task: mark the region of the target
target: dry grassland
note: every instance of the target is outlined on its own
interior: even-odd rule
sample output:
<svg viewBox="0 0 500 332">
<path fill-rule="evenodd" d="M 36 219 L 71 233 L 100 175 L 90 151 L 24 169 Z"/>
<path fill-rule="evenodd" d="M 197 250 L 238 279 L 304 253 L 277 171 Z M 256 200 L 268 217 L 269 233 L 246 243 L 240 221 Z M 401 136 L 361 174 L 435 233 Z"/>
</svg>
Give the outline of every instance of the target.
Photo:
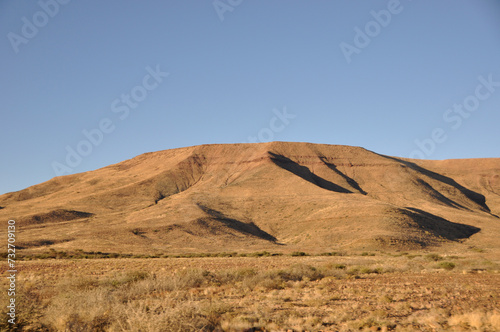
<svg viewBox="0 0 500 332">
<path fill-rule="evenodd" d="M 500 331 L 500 263 L 494 260 L 488 260 L 486 254 L 473 252 L 460 256 L 439 254 L 407 253 L 393 254 L 377 252 L 345 254 L 341 256 L 311 256 L 289 255 L 254 257 L 159 258 L 69 259 L 30 260 L 19 262 L 17 308 L 18 328 L 24 331 L 471 331 Z M 8 330 L 8 324 L 2 318 L 1 330 Z M 6 294 L 2 292 L 2 304 L 7 302 Z M 2 287 L 6 287 L 5 277 Z"/>
</svg>

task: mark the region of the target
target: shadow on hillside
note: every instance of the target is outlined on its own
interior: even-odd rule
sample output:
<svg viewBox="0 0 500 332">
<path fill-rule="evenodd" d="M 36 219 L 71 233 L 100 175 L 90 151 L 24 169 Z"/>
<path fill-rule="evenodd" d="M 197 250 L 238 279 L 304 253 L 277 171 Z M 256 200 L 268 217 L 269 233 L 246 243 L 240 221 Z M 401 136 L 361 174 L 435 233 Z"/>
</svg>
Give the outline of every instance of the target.
<svg viewBox="0 0 500 332">
<path fill-rule="evenodd" d="M 455 180 L 446 176 L 433 172 L 418 165 L 412 162 L 407 161 L 384 155 L 379 155 L 385 158 L 395 161 L 402 164 L 433 179 L 449 185 L 454 187 L 458 190 L 469 199 L 481 206 L 486 212 L 491 212 L 489 208 L 486 204 L 486 200 L 485 196 L 481 194 L 464 187 L 456 182 Z M 460 204 L 453 202 L 458 205 Z"/>
<path fill-rule="evenodd" d="M 177 164 L 173 169 L 166 171 L 155 177 L 154 182 L 153 197 L 155 205 L 160 201 L 168 197 L 184 191 L 196 184 L 201 178 L 204 173 L 205 163 L 205 158 L 195 154 Z"/>
<path fill-rule="evenodd" d="M 197 202 L 197 206 L 214 219 L 220 222 L 226 226 L 234 230 L 247 235 L 255 236 L 262 239 L 276 243 L 277 239 L 275 237 L 261 229 L 252 222 L 247 223 L 225 216 L 222 212 L 214 210 Z"/>
<path fill-rule="evenodd" d="M 355 180 L 338 170 L 337 166 L 333 164 L 327 162 L 324 157 L 320 157 L 321 160 L 326 166 L 339 175 L 344 178 L 347 183 L 352 187 L 357 190 L 362 194 L 365 195 L 367 194 L 359 185 Z"/>
<path fill-rule="evenodd" d="M 340 193 L 353 193 L 349 190 L 331 182 L 323 178 L 318 176 L 310 171 L 308 167 L 299 164 L 284 156 L 280 155 L 271 152 L 267 152 L 271 155 L 271 161 L 279 167 L 288 171 L 315 185 L 327 190 Z"/>
<path fill-rule="evenodd" d="M 86 212 L 72 210 L 58 209 L 45 213 L 41 213 L 25 217 L 19 218 L 19 224 L 24 226 L 40 224 L 51 223 L 55 223 L 87 218 L 94 216 L 94 214 Z"/>
<path fill-rule="evenodd" d="M 434 235 L 454 241 L 456 240 L 468 238 L 481 230 L 481 229 L 473 226 L 452 222 L 440 217 L 420 209 L 408 207 L 406 207 L 407 214 L 418 224 L 420 228 L 433 233 Z"/>
<path fill-rule="evenodd" d="M 74 238 L 69 238 L 67 239 L 56 239 L 52 240 L 48 239 L 42 239 L 30 241 L 27 241 L 19 242 L 19 244 L 16 244 L 16 248 L 21 249 L 25 249 L 37 247 L 50 246 L 55 244 L 69 242 L 74 240 Z"/>
<path fill-rule="evenodd" d="M 426 190 L 429 195 L 443 203 L 451 207 L 458 208 L 471 211 L 470 210 L 470 209 L 452 200 L 445 196 L 435 189 L 430 184 L 425 181 L 421 179 L 416 180 L 419 185 Z"/>
</svg>

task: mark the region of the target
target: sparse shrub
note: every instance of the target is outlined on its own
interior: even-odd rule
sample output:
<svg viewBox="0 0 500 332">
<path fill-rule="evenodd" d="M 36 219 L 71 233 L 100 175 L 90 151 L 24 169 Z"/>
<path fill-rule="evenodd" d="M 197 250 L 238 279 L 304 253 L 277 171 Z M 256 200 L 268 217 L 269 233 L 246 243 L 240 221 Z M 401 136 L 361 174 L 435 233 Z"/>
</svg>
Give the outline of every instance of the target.
<svg viewBox="0 0 500 332">
<path fill-rule="evenodd" d="M 376 256 L 374 255 L 376 254 L 367 252 L 363 252 L 362 251 L 361 256 Z"/>
<path fill-rule="evenodd" d="M 143 280 L 150 276 L 151 275 L 147 272 L 143 271 L 133 271 L 126 273 L 125 278 L 126 283 L 135 282 L 140 281 L 138 280 Z"/>
<path fill-rule="evenodd" d="M 434 261 L 438 261 L 443 259 L 442 258 L 440 255 L 433 253 L 429 254 L 425 256 L 428 260 Z"/>
<path fill-rule="evenodd" d="M 275 271 L 267 271 L 264 272 L 243 276 L 242 281 L 242 285 L 244 289 L 252 290 L 259 286 L 268 289 L 283 289 L 283 281 L 280 279 Z"/>
<path fill-rule="evenodd" d="M 232 307 L 230 305 L 222 303 L 210 303 L 205 305 L 200 308 L 200 313 L 206 321 L 205 328 L 211 331 L 221 330 L 220 327 L 222 314 L 223 315 L 228 312 L 232 311 Z"/>
<path fill-rule="evenodd" d="M 257 275 L 257 271 L 255 269 L 249 268 L 244 268 L 236 270 L 235 275 L 235 279 L 240 280 Z"/>
<path fill-rule="evenodd" d="M 250 268 L 241 268 L 236 270 L 223 270 L 218 272 L 213 276 L 213 280 L 219 285 L 226 284 L 231 284 L 235 282 L 242 281 L 246 278 L 250 278 L 258 274 L 254 269 Z"/>
<path fill-rule="evenodd" d="M 249 270 L 246 272 L 241 272 L 244 273 L 242 283 L 243 287 L 249 289 L 253 289 L 259 286 L 269 289 L 281 289 L 285 288 L 287 282 L 292 281 L 312 281 L 322 279 L 325 275 L 314 267 L 303 264 L 296 264 L 287 269 L 262 272 L 263 273 L 257 273 L 253 270 Z"/>
<path fill-rule="evenodd" d="M 86 331 L 105 332 L 106 328 L 110 323 L 107 314 L 99 315 L 95 316 L 90 320 L 86 317 L 77 313 L 73 313 L 67 318 L 65 328 L 69 331 Z"/>
<path fill-rule="evenodd" d="M 49 325 L 56 330 L 69 331 L 105 331 L 107 326 L 111 323 L 110 311 L 112 303 L 117 300 L 107 288 L 100 288 L 84 291 L 77 291 L 73 293 L 60 293 L 50 304 L 46 312 L 45 319 Z"/>
<path fill-rule="evenodd" d="M 314 267 L 308 265 L 302 264 L 295 264 L 288 269 L 279 271 L 278 274 L 283 280 L 289 281 L 299 281 L 307 279 L 312 281 L 321 279 L 325 276 Z"/>
<path fill-rule="evenodd" d="M 346 265 L 344 264 L 340 264 L 336 263 L 338 264 L 330 264 L 326 267 L 336 269 L 342 269 L 342 270 L 346 269 Z"/>
<path fill-rule="evenodd" d="M 236 271 L 237 275 L 244 277 L 251 276 L 253 276 L 257 274 L 257 271 L 255 269 L 251 268 L 241 268 L 243 269 L 239 269 Z"/>
<path fill-rule="evenodd" d="M 320 256 L 344 256 L 344 254 L 340 252 L 324 252 L 326 253 L 321 253 Z"/>
<path fill-rule="evenodd" d="M 137 228 L 135 228 L 131 230 L 131 233 L 138 236 L 142 235 L 144 233 L 141 229 Z"/>
<path fill-rule="evenodd" d="M 359 268 L 355 267 L 352 267 L 346 271 L 347 274 L 352 276 L 357 275 L 358 275 L 360 271 L 359 272 Z"/>
<path fill-rule="evenodd" d="M 264 257 L 271 256 L 272 256 L 272 254 L 266 251 L 262 251 L 260 252 L 256 252 L 248 254 L 248 256 L 253 257 L 261 257 L 266 256 Z"/>
<path fill-rule="evenodd" d="M 444 262 L 439 262 L 437 265 L 438 268 L 441 268 L 447 270 L 451 270 L 455 268 L 455 264 L 452 262 L 442 261 Z"/>
<path fill-rule="evenodd" d="M 175 307 L 166 309 L 160 304 L 147 304 L 143 302 L 135 303 L 125 303 L 120 309 L 121 315 L 116 319 L 115 323 L 110 330 L 115 331 L 217 331 L 221 331 L 221 323 L 226 313 L 232 311 L 232 307 L 224 303 L 208 301 L 199 302 L 195 301 L 179 301 Z"/>
<path fill-rule="evenodd" d="M 304 252 L 296 251 L 294 252 L 293 253 L 292 251 L 291 256 L 295 257 L 300 256 L 306 256 L 308 255 Z"/>
<path fill-rule="evenodd" d="M 61 286 L 66 287 L 67 287 L 71 289 L 83 291 L 81 290 L 89 290 L 95 288 L 99 285 L 98 281 L 94 278 L 86 277 L 80 277 L 73 280 L 72 280 L 70 284 L 64 284 Z"/>
<path fill-rule="evenodd" d="M 278 278 L 265 278 L 261 280 L 260 279 L 259 285 L 269 290 L 277 290 L 284 289 L 285 287 L 284 281 Z"/>
<path fill-rule="evenodd" d="M 345 256 L 345 253 L 337 251 L 334 251 L 330 252 L 325 252 L 319 255 L 322 256 Z"/>
<path fill-rule="evenodd" d="M 180 289 L 187 289 L 191 288 L 200 287 L 208 282 L 213 279 L 213 275 L 209 271 L 200 269 L 185 269 L 187 270 L 182 270 L 178 273 L 172 279 L 171 290 Z"/>
<path fill-rule="evenodd" d="M 147 278 L 150 276 L 148 272 L 142 271 L 131 271 L 121 275 L 119 275 L 115 278 L 110 279 L 103 281 L 104 286 L 105 285 L 109 285 L 115 287 L 121 287 L 119 286 L 130 284 Z"/>
<path fill-rule="evenodd" d="M 359 271 L 360 274 L 369 274 L 373 272 L 373 270 L 371 268 L 367 267 L 361 267 Z"/>
<path fill-rule="evenodd" d="M 67 258 L 68 257 L 68 253 L 63 251 L 59 251 L 61 252 L 57 252 L 55 253 L 55 257 L 56 259 L 60 259 Z"/>
<path fill-rule="evenodd" d="M 233 257 L 237 256 L 237 253 L 234 252 L 230 253 L 223 252 L 221 253 L 216 254 L 216 257 Z"/>
<path fill-rule="evenodd" d="M 379 300 L 380 300 L 381 303 L 392 303 L 394 301 L 392 297 L 386 294 L 386 295 L 381 296 Z"/>
</svg>

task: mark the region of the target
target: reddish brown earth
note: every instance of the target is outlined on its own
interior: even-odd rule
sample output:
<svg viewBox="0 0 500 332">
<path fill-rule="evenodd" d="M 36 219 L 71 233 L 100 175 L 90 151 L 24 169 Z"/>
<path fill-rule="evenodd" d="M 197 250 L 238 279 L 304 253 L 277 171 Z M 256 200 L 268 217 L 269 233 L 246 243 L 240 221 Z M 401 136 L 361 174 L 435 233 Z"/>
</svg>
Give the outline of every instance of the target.
<svg viewBox="0 0 500 332">
<path fill-rule="evenodd" d="M 19 231 L 17 243 L 27 251 L 79 249 L 108 252 L 157 254 L 161 253 L 270 250 L 320 252 L 341 249 L 376 250 L 434 248 L 453 250 L 475 247 L 494 253 L 500 252 L 500 158 L 433 161 L 414 160 L 385 156 L 357 147 L 301 143 L 272 142 L 256 144 L 205 145 L 148 153 L 129 160 L 93 171 L 56 178 L 20 191 L 0 195 L 0 220 L 16 219 Z"/>
</svg>

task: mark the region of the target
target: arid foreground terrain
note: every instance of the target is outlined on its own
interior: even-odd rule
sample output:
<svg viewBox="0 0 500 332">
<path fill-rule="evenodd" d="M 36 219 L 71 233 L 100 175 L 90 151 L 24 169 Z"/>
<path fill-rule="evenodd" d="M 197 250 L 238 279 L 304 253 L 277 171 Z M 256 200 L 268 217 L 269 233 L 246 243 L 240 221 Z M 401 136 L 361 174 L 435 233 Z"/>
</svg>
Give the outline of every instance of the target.
<svg viewBox="0 0 500 332">
<path fill-rule="evenodd" d="M 27 331 L 476 331 L 500 331 L 500 265 L 487 258 L 487 254 L 471 250 L 460 256 L 443 256 L 435 254 L 407 253 L 394 254 L 369 252 L 339 256 L 300 256 L 300 252 L 293 255 L 271 256 L 264 252 L 254 253 L 247 257 L 74 259 L 49 259 L 25 261 L 20 264 L 18 307 L 18 323 Z M 7 330 L 8 325 L 4 319 L 0 328 Z M 2 292 L 3 304 L 6 295 Z"/>
<path fill-rule="evenodd" d="M 149 153 L 94 171 L 59 177 L 25 189 L 0 196 L 0 219 L 4 221 L 0 234 L 7 239 L 7 220 L 16 220 L 17 299 L 17 330 L 38 331 L 336 331 L 381 330 L 410 331 L 500 331 L 499 295 L 500 283 L 500 159 L 425 161 L 385 156 L 357 147 L 301 143 L 272 142 L 259 144 L 204 145 Z M 7 278 L 2 283 L 2 330 L 13 328 L 6 322 Z"/>
</svg>

